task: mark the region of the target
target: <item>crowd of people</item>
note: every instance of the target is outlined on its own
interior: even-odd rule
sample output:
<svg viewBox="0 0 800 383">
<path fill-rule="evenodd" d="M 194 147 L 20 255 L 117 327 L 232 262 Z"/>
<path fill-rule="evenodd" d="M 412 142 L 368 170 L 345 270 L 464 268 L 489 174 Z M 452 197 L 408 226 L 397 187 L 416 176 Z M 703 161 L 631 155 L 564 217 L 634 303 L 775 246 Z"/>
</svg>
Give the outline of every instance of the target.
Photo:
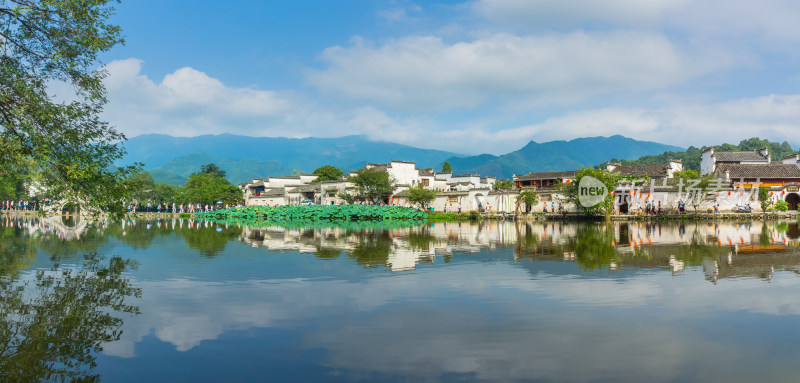
<svg viewBox="0 0 800 383">
<path fill-rule="evenodd" d="M 38 201 L 34 200 L 32 201 L 24 200 L 20 200 L 14 201 L 7 200 L 2 202 L 0 206 L 0 210 L 7 211 L 38 211 L 41 207 Z"/>
<path fill-rule="evenodd" d="M 192 213 L 213 211 L 223 209 L 227 209 L 231 205 L 225 204 L 209 204 L 191 203 L 193 204 L 161 203 L 154 204 L 150 203 L 129 203 L 125 205 L 128 213 L 171 213 L 175 214 L 182 213 Z M 45 206 L 37 200 L 5 200 L 0 202 L 0 211 L 17 212 L 31 212 L 40 210 Z"/>
<path fill-rule="evenodd" d="M 158 214 L 167 213 L 175 214 L 188 213 L 206 212 L 230 208 L 230 205 L 226 204 L 202 204 L 198 203 L 186 204 L 173 203 L 172 204 L 166 203 L 161 203 L 153 204 L 149 203 L 143 204 L 130 204 L 126 205 L 127 211 L 130 213 L 156 213 Z"/>
</svg>

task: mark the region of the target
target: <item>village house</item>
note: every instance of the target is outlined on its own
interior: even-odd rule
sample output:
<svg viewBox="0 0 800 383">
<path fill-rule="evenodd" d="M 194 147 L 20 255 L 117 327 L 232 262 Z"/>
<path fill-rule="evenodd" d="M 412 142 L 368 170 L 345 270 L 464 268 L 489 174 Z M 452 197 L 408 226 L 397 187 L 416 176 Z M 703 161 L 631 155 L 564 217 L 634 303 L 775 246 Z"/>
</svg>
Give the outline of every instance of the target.
<svg viewBox="0 0 800 383">
<path fill-rule="evenodd" d="M 673 159 L 668 164 L 646 164 L 624 165 L 609 162 L 606 167 L 609 172 L 616 174 L 623 178 L 633 179 L 636 178 L 665 179 L 673 178 L 675 172 L 683 171 L 683 166 L 682 161 Z"/>
<path fill-rule="evenodd" d="M 731 187 L 738 190 L 749 191 L 751 195 L 755 195 L 755 188 L 764 187 L 769 188 L 773 202 L 784 200 L 788 205 L 789 210 L 797 210 L 800 203 L 800 165 L 796 163 L 773 163 L 764 165 L 732 164 L 720 165 L 714 174 L 716 178 L 730 182 Z"/>
<path fill-rule="evenodd" d="M 430 168 L 419 169 L 414 162 L 393 160 L 385 164 L 368 163 L 365 167 L 386 171 L 393 181 L 394 192 L 383 201 L 387 204 L 412 207 L 408 199 L 408 189 L 420 185 L 436 191 L 437 197 L 426 207 L 438 212 L 469 212 L 514 213 L 517 209 L 519 193 L 527 189 L 535 190 L 539 195 L 539 203 L 534 206 L 521 206 L 522 211 L 529 212 L 551 211 L 563 208 L 558 187 L 575 181 L 576 171 L 536 172 L 513 176 L 513 188 L 501 191 L 495 188 L 496 179 L 475 174 L 457 174 L 437 172 Z M 780 162 L 772 162 L 767 148 L 755 151 L 719 152 L 709 149 L 702 154 L 701 169 L 714 169 L 705 175 L 712 177 L 714 189 L 700 196 L 699 210 L 709 210 L 718 203 L 721 211 L 735 210 L 739 206 L 750 204 L 755 211 L 758 207 L 756 187 L 769 187 L 773 202 L 786 201 L 790 209 L 795 210 L 800 202 L 800 155 L 796 154 L 784 157 Z M 684 170 L 681 160 L 672 160 L 664 164 L 622 165 L 618 163 L 606 163 L 606 170 L 623 178 L 612 191 L 616 196 L 614 207 L 619 213 L 628 213 L 642 208 L 648 203 L 670 211 L 676 209 L 678 201 L 688 201 L 691 181 L 675 179 L 675 173 Z M 357 194 L 356 187 L 349 180 L 356 172 L 351 172 L 338 180 L 315 182 L 316 175 L 302 175 L 261 178 L 240 185 L 247 205 L 342 204 L 341 193 Z M 574 211 L 576 207 L 564 205 L 564 211 Z M 632 180 L 645 181 L 638 184 Z"/>
<path fill-rule="evenodd" d="M 540 189 L 549 189 L 554 188 L 561 184 L 569 183 L 576 177 L 576 171 L 551 171 L 549 172 L 534 172 L 523 175 L 513 175 L 512 180 L 517 188 L 523 188 L 534 187 Z"/>
<path fill-rule="evenodd" d="M 271 206 L 291 204 L 300 204 L 306 197 L 311 196 L 313 199 L 313 190 L 309 190 L 308 186 L 318 177 L 315 175 L 307 175 L 288 176 L 272 176 L 268 178 L 256 178 L 249 182 L 238 184 L 242 191 L 246 206 L 252 206 L 256 205 L 267 206 Z"/>
<path fill-rule="evenodd" d="M 787 202 L 790 210 L 796 210 L 800 199 L 798 192 L 798 186 L 800 186 L 800 155 L 794 154 L 785 157 L 778 162 L 772 162 L 768 148 L 751 151 L 715 152 L 712 147 L 703 152 L 701 159 L 701 175 L 710 175 L 719 180 L 729 182 L 732 188 L 748 191 L 750 195 L 754 195 L 753 188 L 764 187 L 770 188 L 773 201 L 783 200 Z"/>
<path fill-rule="evenodd" d="M 438 192 L 437 199 L 430 205 L 435 209 L 443 210 L 451 206 L 454 211 L 460 206 L 462 211 L 483 210 L 497 206 L 490 201 L 489 194 L 492 190 L 496 181 L 495 177 L 483 177 L 477 174 L 456 175 L 436 172 L 431 168 L 418 169 L 414 162 L 393 160 L 386 164 L 366 163 L 366 168 L 383 170 L 387 172 L 392 180 L 396 191 L 383 202 L 403 206 L 411 206 L 406 197 L 408 188 L 422 185 Z M 264 206 L 312 204 L 340 204 L 345 202 L 339 197 L 342 191 L 352 195 L 356 194 L 356 187 L 348 180 L 357 173 L 352 172 L 338 180 L 315 182 L 317 175 L 278 176 L 280 177 L 259 178 L 239 185 L 247 206 L 260 205 Z"/>
<path fill-rule="evenodd" d="M 764 165 L 772 163 L 768 147 L 753 151 L 734 151 L 716 152 L 712 147 L 705 150 L 701 155 L 700 175 L 703 176 L 714 173 L 719 165 Z"/>
</svg>

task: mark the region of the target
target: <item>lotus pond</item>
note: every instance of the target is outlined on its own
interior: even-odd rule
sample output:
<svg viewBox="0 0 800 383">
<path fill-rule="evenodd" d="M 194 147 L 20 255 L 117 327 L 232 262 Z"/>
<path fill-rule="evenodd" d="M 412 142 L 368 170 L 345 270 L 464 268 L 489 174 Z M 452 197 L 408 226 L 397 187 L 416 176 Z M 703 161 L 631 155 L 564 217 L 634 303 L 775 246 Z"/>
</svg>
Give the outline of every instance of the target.
<svg viewBox="0 0 800 383">
<path fill-rule="evenodd" d="M 336 206 L 322 205 L 305 205 L 297 206 L 287 205 L 274 207 L 262 206 L 234 207 L 220 210 L 196 213 L 197 218 L 212 220 L 238 219 L 244 222 L 254 222 L 265 221 L 269 222 L 328 221 L 369 221 L 382 220 L 386 221 L 423 220 L 427 218 L 427 213 L 416 209 L 397 206 L 355 205 L 340 205 Z"/>
<path fill-rule="evenodd" d="M 0 217 L 0 381 L 207 382 L 366 382 L 427 381 L 650 382 L 792 382 L 800 380 L 797 360 L 800 355 L 800 230 L 797 223 L 706 222 L 686 224 L 613 223 L 559 223 L 374 221 L 334 223 L 320 220 L 297 223 L 262 220 L 256 227 L 240 217 L 226 220 L 149 220 L 105 222 Z"/>
</svg>

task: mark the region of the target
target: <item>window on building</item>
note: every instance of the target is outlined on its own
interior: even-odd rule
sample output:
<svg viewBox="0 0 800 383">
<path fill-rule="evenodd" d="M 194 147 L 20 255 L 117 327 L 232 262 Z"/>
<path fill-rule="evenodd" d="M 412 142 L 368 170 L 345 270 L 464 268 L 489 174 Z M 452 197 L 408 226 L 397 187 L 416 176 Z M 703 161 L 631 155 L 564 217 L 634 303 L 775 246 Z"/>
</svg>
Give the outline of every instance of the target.
<svg viewBox="0 0 800 383">
<path fill-rule="evenodd" d="M 423 186 L 429 186 L 429 180 L 427 179 L 422 179 L 422 182 Z"/>
</svg>

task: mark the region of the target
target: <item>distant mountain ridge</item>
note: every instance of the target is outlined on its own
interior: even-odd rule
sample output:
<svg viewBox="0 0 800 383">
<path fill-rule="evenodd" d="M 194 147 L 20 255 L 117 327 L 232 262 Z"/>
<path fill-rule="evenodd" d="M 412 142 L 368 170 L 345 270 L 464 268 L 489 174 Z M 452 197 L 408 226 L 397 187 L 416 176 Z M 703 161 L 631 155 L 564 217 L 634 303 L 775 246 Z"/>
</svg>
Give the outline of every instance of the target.
<svg viewBox="0 0 800 383">
<path fill-rule="evenodd" d="M 241 136 L 229 134 L 188 137 L 176 137 L 160 134 L 148 134 L 131 138 L 124 145 L 128 153 L 120 163 L 142 162 L 158 182 L 181 184 L 202 165 L 213 162 L 227 172 L 229 181 L 236 183 L 269 176 L 289 174 L 295 170 L 310 172 L 322 165 L 331 165 L 347 170 L 354 170 L 364 166 L 365 162 L 386 163 L 392 160 L 415 161 L 419 168 L 434 168 L 439 170 L 444 161 L 449 161 L 455 173 L 475 173 L 505 178 L 534 171 L 571 170 L 586 166 L 592 166 L 612 158 L 629 159 L 671 151 L 683 151 L 683 148 L 646 141 L 640 141 L 621 136 L 580 138 L 568 141 L 554 141 L 542 143 L 530 142 L 521 149 L 499 156 L 488 154 L 465 156 L 445 151 L 418 148 L 389 142 L 371 141 L 365 136 L 348 136 L 336 138 L 305 138 L 301 139 Z"/>
<path fill-rule="evenodd" d="M 574 170 L 583 167 L 593 166 L 597 164 L 614 158 L 627 159 L 634 159 L 648 155 L 658 154 L 668 151 L 684 151 L 684 148 L 647 141 L 641 141 L 618 135 L 608 137 L 593 137 L 579 138 L 568 141 L 554 141 L 542 143 L 531 141 L 521 149 L 501 156 L 496 156 L 488 154 L 466 157 L 453 157 L 448 160 L 456 173 L 474 173 L 492 175 L 503 178 L 510 178 L 515 174 L 525 174 L 532 172 Z"/>
<path fill-rule="evenodd" d="M 236 183 L 267 176 L 288 174 L 295 170 L 311 173 L 317 167 L 328 164 L 347 170 L 354 170 L 364 166 L 366 162 L 386 163 L 393 159 L 398 160 L 412 159 L 421 167 L 439 167 L 446 159 L 459 154 L 440 150 L 422 149 L 395 143 L 369 140 L 366 136 L 357 135 L 334 138 L 311 138 L 253 137 L 228 134 L 187 137 L 177 137 L 161 134 L 147 134 L 131 138 L 123 144 L 128 154 L 118 163 L 125 164 L 140 162 L 145 164 L 144 168 L 152 173 L 156 181 L 177 184 L 194 172 L 198 171 L 201 165 L 214 162 L 227 172 L 229 181 Z"/>
<path fill-rule="evenodd" d="M 201 165 L 213 163 L 226 171 L 226 178 L 235 183 L 247 181 L 260 177 L 265 177 L 269 175 L 277 175 L 290 174 L 293 170 L 276 161 L 266 161 L 255 159 L 235 159 L 212 156 L 202 151 L 198 151 L 171 160 L 155 169 L 149 170 L 156 181 L 180 185 L 184 184 L 191 174 L 199 171 Z"/>
</svg>

